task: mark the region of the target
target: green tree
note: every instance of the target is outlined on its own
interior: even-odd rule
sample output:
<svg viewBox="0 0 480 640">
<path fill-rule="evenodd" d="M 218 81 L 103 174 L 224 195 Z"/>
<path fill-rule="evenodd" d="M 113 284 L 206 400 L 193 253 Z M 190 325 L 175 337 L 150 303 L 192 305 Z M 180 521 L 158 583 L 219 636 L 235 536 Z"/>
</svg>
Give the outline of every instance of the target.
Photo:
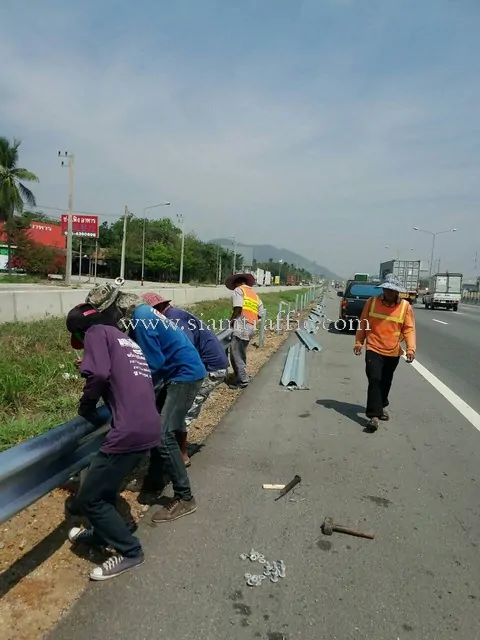
<svg viewBox="0 0 480 640">
<path fill-rule="evenodd" d="M 0 137 L 0 220 L 4 222 L 7 236 L 8 254 L 8 271 L 11 272 L 12 258 L 11 254 L 12 234 L 14 230 L 14 220 L 15 214 L 22 214 L 25 203 L 31 206 L 35 206 L 36 202 L 32 191 L 25 186 L 24 182 L 39 182 L 38 177 L 27 169 L 18 166 L 19 158 L 19 149 L 21 142 L 15 139 L 11 142 L 5 137 Z"/>
</svg>

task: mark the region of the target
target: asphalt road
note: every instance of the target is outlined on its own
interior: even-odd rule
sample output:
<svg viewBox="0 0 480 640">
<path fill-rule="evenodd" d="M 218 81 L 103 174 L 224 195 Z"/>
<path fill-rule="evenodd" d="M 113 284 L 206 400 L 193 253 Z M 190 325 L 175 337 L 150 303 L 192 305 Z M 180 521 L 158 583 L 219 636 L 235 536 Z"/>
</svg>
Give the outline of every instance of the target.
<svg viewBox="0 0 480 640">
<path fill-rule="evenodd" d="M 427 310 L 419 304 L 414 307 L 416 320 L 418 349 L 417 357 L 421 363 L 480 414 L 480 307 L 466 304 L 461 304 L 458 312 L 437 309 L 433 310 Z"/>
<path fill-rule="evenodd" d="M 143 525 L 140 532 L 149 560 L 142 568 L 107 583 L 93 584 L 52 635 L 50 640 L 186 640 L 264 639 L 269 640 L 469 640 L 480 639 L 480 498 L 479 483 L 480 433 L 410 365 L 400 361 L 392 393 L 392 419 L 375 434 L 365 433 L 364 403 L 366 386 L 363 359 L 352 355 L 353 336 L 322 331 L 317 335 L 324 352 L 308 354 L 308 391 L 286 391 L 279 386 L 287 345 L 264 367 L 193 462 L 190 472 L 198 504 L 197 513 L 172 524 L 154 528 Z M 260 572 L 260 567 L 238 557 L 253 548 L 271 559 L 284 559 L 287 578 L 253 588 L 245 586 L 244 573 Z M 330 538 L 320 533 L 324 516 L 331 516 L 339 523 L 375 532 L 374 541 L 334 533 Z M 262 489 L 262 483 L 286 483 L 298 473 L 303 480 L 295 492 L 276 502 L 273 493 Z M 473 333 L 476 319 L 460 316 L 451 322 L 462 322 Z M 421 338 L 427 340 L 429 320 L 419 319 Z M 420 347 L 426 354 L 439 352 L 432 337 L 432 347 Z M 336 318 L 337 298 L 329 302 L 330 314 Z"/>
</svg>

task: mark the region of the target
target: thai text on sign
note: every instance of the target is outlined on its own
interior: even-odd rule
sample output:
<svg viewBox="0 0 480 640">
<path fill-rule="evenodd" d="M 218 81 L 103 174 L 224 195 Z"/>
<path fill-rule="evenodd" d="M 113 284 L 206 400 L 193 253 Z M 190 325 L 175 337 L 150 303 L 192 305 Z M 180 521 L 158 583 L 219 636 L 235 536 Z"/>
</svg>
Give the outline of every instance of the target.
<svg viewBox="0 0 480 640">
<path fill-rule="evenodd" d="M 98 220 L 98 216 L 85 216 L 73 214 L 72 217 L 72 235 L 79 237 L 89 237 L 98 238 L 99 227 Z M 68 230 L 68 215 L 64 213 L 61 217 L 62 233 L 67 236 Z"/>
</svg>

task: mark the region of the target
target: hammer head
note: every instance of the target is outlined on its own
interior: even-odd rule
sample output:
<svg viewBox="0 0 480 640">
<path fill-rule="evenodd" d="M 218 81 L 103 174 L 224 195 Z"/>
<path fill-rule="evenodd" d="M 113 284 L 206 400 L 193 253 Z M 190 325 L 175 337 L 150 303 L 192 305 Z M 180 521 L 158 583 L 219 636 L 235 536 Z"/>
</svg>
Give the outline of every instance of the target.
<svg viewBox="0 0 480 640">
<path fill-rule="evenodd" d="M 333 518 L 327 517 L 326 517 L 322 526 L 322 530 L 325 535 L 329 535 L 329 536 L 333 534 L 334 523 Z"/>
</svg>

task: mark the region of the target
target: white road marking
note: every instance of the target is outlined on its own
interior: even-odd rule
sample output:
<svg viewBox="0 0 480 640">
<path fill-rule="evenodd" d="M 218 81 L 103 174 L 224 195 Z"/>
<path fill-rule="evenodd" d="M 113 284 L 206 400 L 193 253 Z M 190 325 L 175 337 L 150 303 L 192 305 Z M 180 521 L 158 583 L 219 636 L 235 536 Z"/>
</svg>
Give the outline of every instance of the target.
<svg viewBox="0 0 480 640">
<path fill-rule="evenodd" d="M 448 323 L 437 319 L 432 319 L 432 321 L 446 325 L 448 325 Z"/>
<path fill-rule="evenodd" d="M 414 360 L 410 365 L 446 399 L 458 412 L 480 432 L 480 415 L 454 392 L 433 374 L 416 360 Z"/>
</svg>

